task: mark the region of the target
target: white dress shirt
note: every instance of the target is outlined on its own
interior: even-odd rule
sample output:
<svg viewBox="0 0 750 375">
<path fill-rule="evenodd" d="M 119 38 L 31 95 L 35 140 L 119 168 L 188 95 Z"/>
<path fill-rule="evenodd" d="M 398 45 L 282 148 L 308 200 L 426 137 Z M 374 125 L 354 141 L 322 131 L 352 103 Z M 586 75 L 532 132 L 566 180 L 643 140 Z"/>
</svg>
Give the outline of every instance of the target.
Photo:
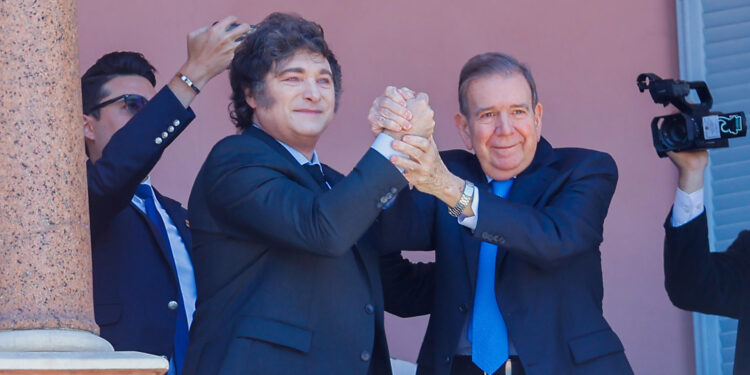
<svg viewBox="0 0 750 375">
<path fill-rule="evenodd" d="M 698 216 L 704 211 L 704 189 L 702 188 L 694 192 L 689 194 L 678 188 L 676 192 L 671 219 L 671 225 L 674 227 L 679 227 L 691 221 Z"/>
</svg>

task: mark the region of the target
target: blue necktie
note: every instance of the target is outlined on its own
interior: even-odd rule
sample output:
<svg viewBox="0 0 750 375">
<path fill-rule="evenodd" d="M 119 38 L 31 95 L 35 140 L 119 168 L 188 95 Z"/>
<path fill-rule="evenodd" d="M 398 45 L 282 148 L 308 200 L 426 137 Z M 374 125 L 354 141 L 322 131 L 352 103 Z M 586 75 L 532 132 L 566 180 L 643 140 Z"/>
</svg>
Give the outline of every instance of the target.
<svg viewBox="0 0 750 375">
<path fill-rule="evenodd" d="M 487 374 L 493 374 L 508 359 L 508 337 L 507 328 L 499 309 L 495 291 L 495 273 L 497 250 L 497 245 L 482 242 L 480 248 L 472 324 L 469 334 L 472 345 L 472 361 Z M 506 198 L 513 183 L 513 179 L 504 181 L 492 181 L 492 190 L 495 195 Z"/>
<path fill-rule="evenodd" d="M 184 304 L 178 280 L 178 298 L 179 302 L 174 340 L 174 351 L 171 362 L 174 362 L 174 373 L 170 367 L 169 374 L 180 374 L 184 360 L 185 354 L 188 344 L 188 333 L 187 316 L 184 308 Z M 163 238 L 170 256 L 169 260 L 172 265 L 176 269 L 169 239 L 165 225 L 156 207 L 151 187 L 146 184 L 140 184 L 136 191 L 136 196 L 143 200 L 146 210 L 146 214 L 159 230 Z"/>
</svg>

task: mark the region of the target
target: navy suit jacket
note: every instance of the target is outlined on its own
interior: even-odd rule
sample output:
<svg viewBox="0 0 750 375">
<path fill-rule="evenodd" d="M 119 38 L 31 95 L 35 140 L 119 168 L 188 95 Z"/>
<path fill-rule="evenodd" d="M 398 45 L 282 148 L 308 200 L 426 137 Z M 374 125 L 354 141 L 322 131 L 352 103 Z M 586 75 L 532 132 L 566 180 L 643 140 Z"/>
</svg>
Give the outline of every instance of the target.
<svg viewBox="0 0 750 375">
<path fill-rule="evenodd" d="M 750 330 L 747 326 L 750 322 L 750 231 L 742 231 L 725 252 L 710 253 L 709 249 L 706 212 L 693 220 L 677 228 L 672 227 L 668 216 L 665 226 L 664 264 L 666 289 L 673 304 L 682 309 L 723 316 L 739 319 L 737 339 L 735 353 L 734 374 L 750 374 Z"/>
<path fill-rule="evenodd" d="M 190 108 L 186 110 L 169 89 L 165 87 L 138 113 L 122 128 L 114 134 L 103 151 L 102 157 L 94 163 L 87 162 L 88 189 L 91 226 L 95 319 L 100 328 L 100 335 L 107 340 L 119 351 L 138 351 L 167 356 L 172 355 L 177 312 L 168 308 L 169 301 L 178 301 L 178 282 L 167 246 L 159 230 L 148 217 L 130 202 L 138 186 L 157 162 L 165 149 L 195 116 Z M 175 201 L 157 193 L 157 198 L 176 226 L 187 249 L 191 248 L 186 211 Z M 160 145 L 154 141 L 172 125 L 174 129 Z"/>
<path fill-rule="evenodd" d="M 377 242 L 370 229 L 384 206 L 407 182 L 389 161 L 371 148 L 345 178 L 326 166 L 324 172 L 334 188 L 325 191 L 283 146 L 260 129 L 252 127 L 240 134 L 225 138 L 213 148 L 198 175 L 188 203 L 194 243 L 193 251 L 198 297 L 194 323 L 192 327 L 184 374 L 368 374 L 391 374 L 383 323 L 383 299 L 378 264 Z"/>
<path fill-rule="evenodd" d="M 617 182 L 616 166 L 610 155 L 583 149 L 553 149 L 543 138 L 539 144 L 532 164 L 517 177 L 507 200 L 493 195 L 477 158 L 466 151 L 449 151 L 440 153 L 446 165 L 454 174 L 477 184 L 479 192 L 478 222 L 474 232 L 459 224 L 456 218 L 449 215 L 446 205 L 433 197 L 414 190 L 400 194 L 394 205 L 381 216 L 383 238 L 391 240 L 387 248 L 435 251 L 436 280 L 430 320 L 418 360 L 420 374 L 449 374 L 463 326 L 472 312 L 480 243 L 484 241 L 499 245 L 496 268 L 496 297 L 512 340 L 527 374 L 632 374 L 621 343 L 602 315 L 603 290 L 599 246 L 602 240 L 603 223 Z M 421 300 L 421 286 L 410 286 L 401 280 L 410 277 L 407 262 L 397 255 L 385 255 L 381 262 L 387 310 Z"/>
</svg>

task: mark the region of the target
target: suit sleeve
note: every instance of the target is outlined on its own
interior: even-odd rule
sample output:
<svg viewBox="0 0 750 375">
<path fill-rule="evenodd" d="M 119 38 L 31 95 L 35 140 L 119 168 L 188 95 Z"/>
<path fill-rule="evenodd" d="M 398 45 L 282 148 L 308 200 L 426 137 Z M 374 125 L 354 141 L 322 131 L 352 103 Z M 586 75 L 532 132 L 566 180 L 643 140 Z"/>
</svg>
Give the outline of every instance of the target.
<svg viewBox="0 0 750 375">
<path fill-rule="evenodd" d="M 211 214 L 235 235 L 243 238 L 264 237 L 275 244 L 284 247 L 326 256 L 339 256 L 348 251 L 373 223 L 383 206 L 382 200 L 384 196 L 392 196 L 406 185 L 406 181 L 391 163 L 371 148 L 349 174 L 328 191 L 314 191 L 304 186 L 294 177 L 300 168 L 283 159 L 278 153 L 253 137 L 241 135 L 239 142 L 220 144 L 212 152 L 204 169 L 206 176 L 203 180 L 208 207 Z"/>
<path fill-rule="evenodd" d="M 89 204 L 92 234 L 94 234 L 114 216 L 128 205 L 137 187 L 158 161 L 164 150 L 186 127 L 196 117 L 191 108 L 186 110 L 166 85 L 133 118 L 114 134 L 103 150 L 102 157 L 94 163 L 87 162 L 87 173 Z M 155 141 L 157 137 L 163 139 L 158 145 Z M 168 137 L 162 138 L 162 133 L 167 133 Z"/>
<path fill-rule="evenodd" d="M 674 228 L 671 224 L 668 216 L 665 226 L 664 259 L 665 287 L 670 299 L 674 305 L 682 309 L 738 318 L 740 311 L 742 275 L 750 271 L 750 260 L 747 255 L 750 244 L 750 232 L 743 230 L 726 252 L 714 253 L 709 252 L 706 212 L 684 225 Z"/>
<path fill-rule="evenodd" d="M 424 315 L 431 313 L 435 294 L 435 263 L 413 263 L 403 257 L 401 252 L 394 252 L 380 256 L 380 268 L 385 302 L 384 310 L 400 317 L 410 317 Z"/>
<path fill-rule="evenodd" d="M 602 240 L 603 224 L 617 183 L 617 169 L 614 160 L 607 154 L 588 151 L 592 153 L 578 160 L 572 160 L 573 167 L 563 173 L 567 174 L 560 184 L 556 187 L 551 187 L 552 192 L 544 205 L 538 206 L 512 202 L 498 197 L 489 192 L 480 190 L 479 210 L 477 226 L 473 234 L 478 240 L 496 244 L 542 268 L 555 267 L 565 260 L 584 252 L 597 250 Z"/>
<path fill-rule="evenodd" d="M 436 200 L 432 197 L 414 190 L 403 190 L 391 206 L 382 213 L 377 226 L 379 240 L 383 249 L 380 259 L 380 270 L 386 311 L 401 317 L 412 317 L 431 313 L 435 290 L 435 263 L 413 263 L 403 257 L 400 250 L 431 250 L 435 249 L 433 235 L 435 220 Z"/>
</svg>

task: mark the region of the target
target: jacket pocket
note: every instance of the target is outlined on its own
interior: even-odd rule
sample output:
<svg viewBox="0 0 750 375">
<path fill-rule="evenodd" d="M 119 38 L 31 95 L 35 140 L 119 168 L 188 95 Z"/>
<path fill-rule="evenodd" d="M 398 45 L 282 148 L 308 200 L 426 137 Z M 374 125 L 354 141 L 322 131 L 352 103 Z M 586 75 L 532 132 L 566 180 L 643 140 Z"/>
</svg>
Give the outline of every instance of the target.
<svg viewBox="0 0 750 375">
<path fill-rule="evenodd" d="M 95 319 L 97 325 L 102 326 L 107 326 L 112 325 L 116 323 L 120 320 L 122 312 L 122 305 L 119 303 L 102 303 L 94 305 Z"/>
<path fill-rule="evenodd" d="M 623 352 L 624 348 L 621 342 L 615 333 L 610 329 L 605 329 L 569 341 L 569 345 L 574 361 L 579 364 L 607 355 L 619 352 Z"/>
<path fill-rule="evenodd" d="M 287 347 L 305 353 L 309 352 L 312 338 L 312 331 L 282 322 L 264 318 L 247 316 L 242 318 L 237 327 L 237 337 L 243 338 L 247 338 L 279 345 Z"/>
</svg>

